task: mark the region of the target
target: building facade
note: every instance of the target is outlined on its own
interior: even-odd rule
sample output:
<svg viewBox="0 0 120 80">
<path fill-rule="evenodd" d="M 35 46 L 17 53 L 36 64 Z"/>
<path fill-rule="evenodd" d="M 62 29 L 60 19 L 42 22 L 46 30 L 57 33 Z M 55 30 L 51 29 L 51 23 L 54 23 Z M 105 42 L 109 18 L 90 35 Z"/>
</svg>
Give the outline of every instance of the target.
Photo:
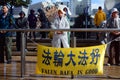
<svg viewBox="0 0 120 80">
<path fill-rule="evenodd" d="M 82 1 L 74 0 L 70 0 L 70 6 L 69 7 L 71 11 L 73 14 L 73 15 L 77 15 L 85 13 L 91 14 L 91 0 L 80 0 Z"/>
<path fill-rule="evenodd" d="M 69 7 L 70 10 L 72 14 L 72 16 L 76 16 L 77 15 L 86 13 L 91 14 L 91 0 L 80 0 L 82 1 L 74 0 L 69 0 L 69 3 L 68 1 L 66 2 L 62 2 L 62 3 L 68 7 Z M 38 3 L 30 5 L 29 9 L 35 9 L 36 10 L 41 7 L 41 2 Z M 60 4 L 61 2 L 54 2 Z M 53 2 L 55 1 L 51 0 L 51 2 Z"/>
<path fill-rule="evenodd" d="M 19 17 L 19 13 L 22 11 L 24 11 L 26 16 L 24 17 L 28 17 L 28 7 L 20 6 L 22 7 L 14 7 L 13 10 L 13 15 L 16 19 L 17 18 Z"/>
</svg>

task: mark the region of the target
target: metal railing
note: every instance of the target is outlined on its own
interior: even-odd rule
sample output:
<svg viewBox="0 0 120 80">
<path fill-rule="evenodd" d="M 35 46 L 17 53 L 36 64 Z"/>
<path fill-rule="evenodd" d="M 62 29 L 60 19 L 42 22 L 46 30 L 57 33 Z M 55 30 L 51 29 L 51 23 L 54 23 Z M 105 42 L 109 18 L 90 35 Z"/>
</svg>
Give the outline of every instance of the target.
<svg viewBox="0 0 120 80">
<path fill-rule="evenodd" d="M 25 40 L 24 35 L 25 37 L 25 32 L 43 32 L 56 31 L 64 31 L 77 32 L 109 32 L 116 31 L 120 31 L 120 29 L 110 28 L 97 28 L 99 29 L 95 28 L 84 28 L 86 29 L 82 28 L 74 28 L 72 29 L 0 29 L 0 31 L 4 31 L 17 32 L 21 32 L 22 36 L 22 43 L 21 56 L 21 77 L 23 78 L 25 75 L 25 42 L 24 42 Z"/>
<path fill-rule="evenodd" d="M 72 28 L 70 29 L 0 29 L 0 31 L 4 31 L 17 32 L 36 32 L 34 31 L 39 32 L 43 32 L 56 31 L 64 31 L 77 32 L 86 32 L 84 31 L 89 32 L 109 32 L 116 31 L 120 31 L 120 29 L 110 28 L 97 28 L 99 29 L 95 28 Z"/>
</svg>

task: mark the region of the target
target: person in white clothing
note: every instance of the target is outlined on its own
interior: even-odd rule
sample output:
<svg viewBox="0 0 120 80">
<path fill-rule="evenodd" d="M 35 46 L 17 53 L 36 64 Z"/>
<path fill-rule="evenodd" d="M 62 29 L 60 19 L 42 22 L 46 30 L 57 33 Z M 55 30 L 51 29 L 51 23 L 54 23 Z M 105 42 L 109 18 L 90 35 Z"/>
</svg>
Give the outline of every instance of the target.
<svg viewBox="0 0 120 80">
<path fill-rule="evenodd" d="M 69 48 L 68 40 L 67 31 L 55 31 L 53 35 L 52 46 L 54 47 L 61 48 L 59 47 Z M 58 9 L 58 17 L 55 18 L 54 21 L 51 26 L 53 30 L 54 29 L 69 29 L 70 27 L 69 28 L 69 23 L 65 16 L 64 17 L 65 11 L 64 13 L 63 9 Z"/>
</svg>

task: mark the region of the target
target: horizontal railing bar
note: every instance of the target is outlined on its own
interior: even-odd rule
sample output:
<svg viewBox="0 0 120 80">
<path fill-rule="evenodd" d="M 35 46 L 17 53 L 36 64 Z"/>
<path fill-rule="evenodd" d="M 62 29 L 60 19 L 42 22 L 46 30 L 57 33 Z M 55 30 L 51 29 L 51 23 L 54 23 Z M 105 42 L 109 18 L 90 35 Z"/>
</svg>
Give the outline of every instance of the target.
<svg viewBox="0 0 120 80">
<path fill-rule="evenodd" d="M 0 31 L 4 31 L 17 32 L 43 32 L 56 31 L 65 31 L 78 32 L 86 32 L 84 31 L 89 32 L 109 32 L 116 31 L 120 31 L 120 29 L 112 28 L 72 28 L 70 29 L 0 29 Z"/>
</svg>

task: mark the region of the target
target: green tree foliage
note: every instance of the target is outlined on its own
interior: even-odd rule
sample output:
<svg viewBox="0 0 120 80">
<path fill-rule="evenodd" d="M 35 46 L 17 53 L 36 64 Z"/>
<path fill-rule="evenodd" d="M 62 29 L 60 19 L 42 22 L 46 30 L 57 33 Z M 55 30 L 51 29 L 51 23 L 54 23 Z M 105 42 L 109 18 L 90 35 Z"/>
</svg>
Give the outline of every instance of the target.
<svg viewBox="0 0 120 80">
<path fill-rule="evenodd" d="M 15 7 L 22 6 L 26 6 L 26 7 L 30 4 L 32 0 L 2 0 L 0 1 L 0 5 L 2 5 L 8 3 L 13 6 L 17 6 Z"/>
</svg>

